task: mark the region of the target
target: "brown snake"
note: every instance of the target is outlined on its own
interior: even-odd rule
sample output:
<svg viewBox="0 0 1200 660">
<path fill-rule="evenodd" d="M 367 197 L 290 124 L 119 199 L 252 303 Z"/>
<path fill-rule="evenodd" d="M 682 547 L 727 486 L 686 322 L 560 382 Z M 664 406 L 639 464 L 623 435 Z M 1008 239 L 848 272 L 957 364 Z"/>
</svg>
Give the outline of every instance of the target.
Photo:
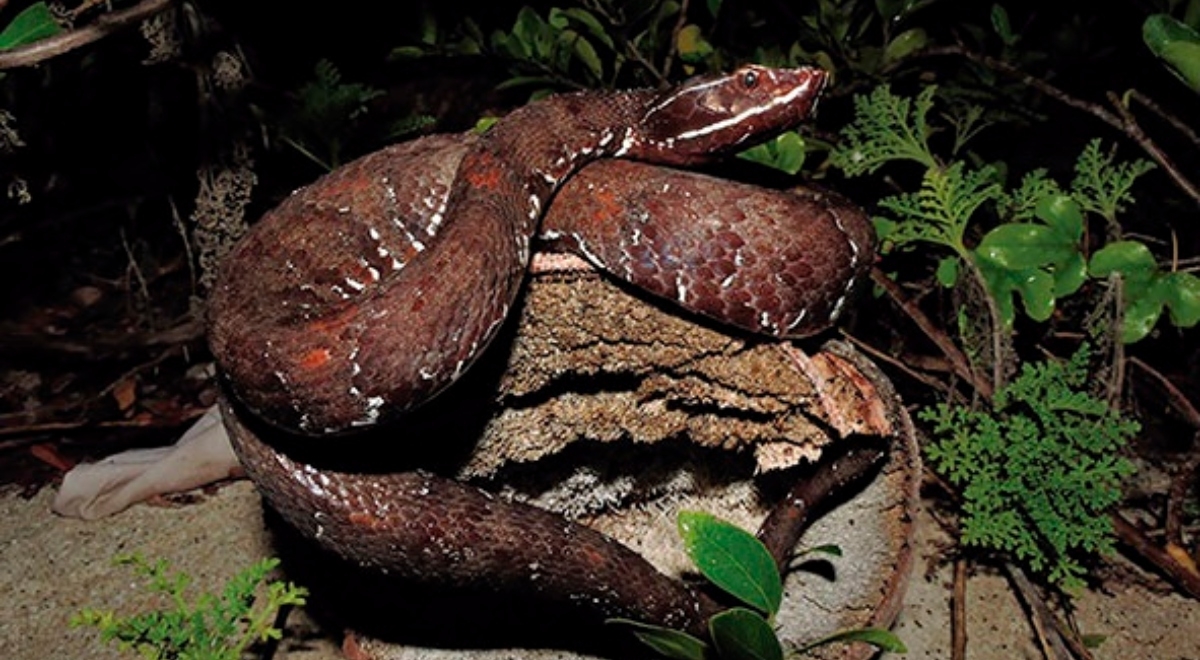
<svg viewBox="0 0 1200 660">
<path fill-rule="evenodd" d="M 731 74 L 690 80 L 668 91 L 582 92 L 551 97 L 516 110 L 481 136 L 432 136 L 387 148 L 354 161 L 298 191 L 265 216 L 227 259 L 210 301 L 210 343 L 229 393 L 223 409 L 238 455 L 260 490 L 291 525 L 351 562 L 434 583 L 520 589 L 550 598 L 586 602 L 606 616 L 625 616 L 701 632 L 709 604 L 683 585 L 666 579 L 636 554 L 600 534 L 533 507 L 500 501 L 482 491 L 421 470 L 384 474 L 344 472 L 290 457 L 282 441 L 312 435 L 330 447 L 349 432 L 400 419 L 457 380 L 494 337 L 518 294 L 535 236 L 576 251 L 596 265 L 686 307 L 745 329 L 777 336 L 806 336 L 829 326 L 872 253 L 872 235 L 864 216 L 836 197 L 779 193 L 643 164 L 597 158 L 618 157 L 671 165 L 700 164 L 796 125 L 810 114 L 826 80 L 824 71 L 807 67 L 790 70 L 746 66 Z"/>
</svg>

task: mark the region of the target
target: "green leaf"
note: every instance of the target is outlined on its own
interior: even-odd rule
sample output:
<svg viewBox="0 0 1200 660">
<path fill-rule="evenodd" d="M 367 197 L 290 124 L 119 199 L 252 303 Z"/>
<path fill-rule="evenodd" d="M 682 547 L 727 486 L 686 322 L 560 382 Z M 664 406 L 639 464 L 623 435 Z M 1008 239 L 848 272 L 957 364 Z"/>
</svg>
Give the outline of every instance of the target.
<svg viewBox="0 0 1200 660">
<path fill-rule="evenodd" d="M 1044 221 L 1049 226 L 1054 228 L 1067 239 L 1076 242 L 1082 239 L 1084 227 L 1084 221 L 1080 206 L 1072 197 L 1064 194 L 1050 194 L 1038 200 L 1035 207 L 1035 215 Z"/>
<path fill-rule="evenodd" d="M 800 654 L 827 644 L 841 642 L 860 642 L 869 644 L 887 652 L 898 653 L 907 653 L 907 648 L 895 634 L 885 629 L 873 628 L 860 628 L 836 632 L 819 640 L 805 645 L 799 650 Z"/>
<path fill-rule="evenodd" d="M 1089 270 L 1092 276 L 1098 278 L 1106 278 L 1114 272 L 1119 272 L 1128 281 L 1148 281 L 1157 269 L 1157 263 L 1146 245 L 1137 241 L 1118 241 L 1109 244 L 1094 253 L 1089 264 Z"/>
<path fill-rule="evenodd" d="M 591 36 L 610 49 L 614 49 L 614 42 L 608 32 L 596 17 L 586 9 L 575 7 L 561 9 L 556 8 L 551 10 L 552 15 L 556 12 L 560 12 L 565 16 L 583 26 Z"/>
<path fill-rule="evenodd" d="M 663 656 L 676 660 L 705 660 L 708 646 L 701 640 L 680 631 L 626 619 L 608 619 L 606 623 L 617 624 L 631 628 L 635 637 L 644 644 Z"/>
<path fill-rule="evenodd" d="M 1012 31 L 1011 24 L 1006 9 L 1001 5 L 997 3 L 992 5 L 990 16 L 992 27 L 1003 43 L 1007 46 L 1011 46 L 1015 44 L 1020 37 Z"/>
<path fill-rule="evenodd" d="M 1113 154 L 1102 151 L 1100 139 L 1092 139 L 1077 159 L 1075 177 L 1072 183 L 1072 194 L 1085 210 L 1095 212 L 1113 222 L 1118 212 L 1133 201 L 1130 190 L 1139 177 L 1154 168 L 1153 162 L 1143 159 L 1114 163 Z"/>
<path fill-rule="evenodd" d="M 1194 91 L 1200 91 L 1200 34 L 1187 25 L 1166 14 L 1155 14 L 1148 17 L 1143 24 L 1143 39 L 1149 49 L 1164 62 L 1172 73 Z"/>
<path fill-rule="evenodd" d="M 981 255 L 1008 270 L 1024 270 L 1035 269 L 1064 260 L 1078 251 L 1075 243 L 1063 237 L 1056 229 L 1045 225 L 1029 223 L 1009 223 L 997 227 L 986 234 L 976 251 Z"/>
<path fill-rule="evenodd" d="M 597 52 L 591 43 L 574 31 L 564 31 L 561 37 L 562 40 L 572 45 L 574 54 L 584 65 L 595 80 L 603 80 L 603 64 Z"/>
<path fill-rule="evenodd" d="M 720 657 L 724 660 L 783 660 L 783 649 L 772 627 L 759 613 L 743 608 L 731 608 L 712 617 L 709 622 L 710 634 Z"/>
<path fill-rule="evenodd" d="M 705 39 L 699 26 L 694 24 L 687 24 L 678 32 L 676 44 L 680 58 L 685 62 L 691 64 L 697 64 L 701 63 L 714 52 L 713 46 Z"/>
<path fill-rule="evenodd" d="M 1165 301 L 1152 288 L 1148 288 L 1134 299 L 1127 301 L 1123 313 L 1121 333 L 1122 342 L 1128 344 L 1137 342 L 1149 335 L 1161 315 Z"/>
<path fill-rule="evenodd" d="M 939 260 L 935 275 L 938 282 L 945 288 L 951 288 L 958 282 L 959 262 L 960 258 L 956 255 L 944 257 Z"/>
<path fill-rule="evenodd" d="M 1164 276 L 1166 301 L 1171 313 L 1172 323 L 1178 327 L 1191 327 L 1200 322 L 1200 279 L 1191 273 L 1181 272 L 1173 272 Z"/>
<path fill-rule="evenodd" d="M 0 50 L 6 50 L 29 44 L 58 34 L 63 31 L 54 18 L 45 2 L 38 2 L 31 5 L 16 15 L 10 23 L 0 33 Z"/>
<path fill-rule="evenodd" d="M 802 168 L 806 156 L 805 143 L 802 137 L 794 131 L 786 131 L 773 139 L 740 152 L 738 156 L 743 159 L 765 165 L 784 172 L 789 175 L 795 175 Z"/>
<path fill-rule="evenodd" d="M 720 8 L 722 4 L 722 0 L 707 0 L 706 5 L 709 13 L 711 17 L 716 18 L 718 15 Z"/>
<path fill-rule="evenodd" d="M 925 47 L 928 43 L 928 36 L 923 28 L 911 28 L 899 34 L 889 42 L 884 50 L 883 57 L 884 63 L 891 63 L 904 58 L 912 53 Z"/>
<path fill-rule="evenodd" d="M 929 84 L 913 99 L 894 95 L 886 85 L 878 87 L 868 95 L 855 95 L 855 120 L 842 129 L 842 139 L 830 154 L 832 163 L 843 170 L 848 177 L 870 174 L 886 163 L 898 160 L 913 160 L 932 170 L 940 169 L 937 158 L 931 153 L 927 141 L 930 129 L 925 119 L 932 106 L 937 87 Z"/>
<path fill-rule="evenodd" d="M 797 556 L 802 556 L 810 554 L 825 554 L 836 557 L 843 557 L 843 552 L 841 548 L 838 544 L 825 544 L 815 547 L 806 549 L 800 552 Z"/>
<path fill-rule="evenodd" d="M 777 612 L 782 600 L 782 581 L 774 560 L 763 544 L 751 534 L 710 514 L 696 511 L 681 511 L 678 516 L 677 523 L 687 553 L 703 575 L 717 586 L 747 604 L 771 616 Z"/>
</svg>

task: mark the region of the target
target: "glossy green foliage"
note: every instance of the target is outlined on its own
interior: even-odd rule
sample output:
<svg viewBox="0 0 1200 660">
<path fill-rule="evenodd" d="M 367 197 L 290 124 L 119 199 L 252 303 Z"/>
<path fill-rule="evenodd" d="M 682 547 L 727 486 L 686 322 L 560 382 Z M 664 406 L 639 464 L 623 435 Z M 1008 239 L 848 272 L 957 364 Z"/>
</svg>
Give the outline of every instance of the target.
<svg viewBox="0 0 1200 660">
<path fill-rule="evenodd" d="M 744 608 L 735 607 L 714 616 L 709 623 L 710 635 L 720 657 L 727 660 L 783 660 L 783 648 L 769 622 L 757 612 Z"/>
<path fill-rule="evenodd" d="M 914 99 L 899 99 L 884 87 L 856 98 L 856 119 L 843 131 L 846 138 L 834 152 L 831 159 L 849 175 L 868 174 L 891 162 L 916 162 L 926 166 L 919 190 L 885 197 L 878 204 L 892 216 L 874 219 L 884 252 L 926 243 L 949 249 L 954 256 L 938 258 L 937 281 L 947 287 L 958 285 L 964 261 L 973 264 L 995 303 L 1001 325 L 1011 329 L 1020 308 L 1030 318 L 1039 322 L 1051 319 L 1060 299 L 1077 293 L 1090 276 L 1102 278 L 1113 272 L 1126 272 L 1123 341 L 1138 341 L 1150 332 L 1165 306 L 1177 327 L 1189 327 L 1197 316 L 1192 303 L 1195 277 L 1180 273 L 1161 274 L 1140 262 L 1117 259 L 1090 266 L 1084 242 L 1088 214 L 1095 214 L 1111 225 L 1133 200 L 1131 190 L 1138 178 L 1154 168 L 1145 160 L 1118 161 L 1095 140 L 1090 141 L 1078 157 L 1070 190 L 1065 190 L 1041 170 L 1028 173 L 1017 187 L 1006 191 L 997 169 L 989 164 L 972 169 L 960 159 L 941 166 L 926 141 L 933 130 L 926 118 L 934 103 L 933 88 L 926 88 Z M 968 106 L 946 122 L 955 128 L 955 149 L 972 135 L 980 116 Z M 987 212 L 1002 220 L 971 246 L 967 243 L 968 228 Z"/>
<path fill-rule="evenodd" d="M 1155 14 L 1146 18 L 1143 24 L 1143 39 L 1146 45 L 1163 63 L 1172 74 L 1195 92 L 1200 92 L 1200 34 L 1190 26 L 1166 14 Z"/>
<path fill-rule="evenodd" d="M 685 511 L 679 514 L 677 524 L 688 554 L 702 574 L 741 603 L 712 617 L 709 622 L 710 644 L 678 631 L 621 619 L 609 621 L 630 627 L 636 637 L 660 655 L 677 660 L 721 659 L 754 660 L 777 660 L 784 657 L 784 648 L 773 628 L 772 622 L 782 602 L 782 579 L 770 554 L 763 544 L 751 534 L 708 513 Z M 903 644 L 890 631 L 868 628 L 841 631 L 803 646 L 805 650 L 836 642 L 861 641 L 889 650 L 904 649 Z M 799 554 L 818 553 L 841 557 L 840 547 L 823 544 Z"/>
<path fill-rule="evenodd" d="M 1026 314 L 1036 321 L 1046 321 L 1053 312 L 1058 298 L 1075 293 L 1087 278 L 1086 261 L 1082 252 L 1084 221 L 1078 204 L 1070 196 L 1059 194 L 1043 197 L 1038 201 L 1036 215 L 1040 222 L 1014 222 L 1001 225 L 986 234 L 974 251 L 975 260 L 995 301 L 1002 320 L 1007 325 L 1011 325 L 1015 316 L 1013 301 L 1014 295 L 1022 300 Z"/>
<path fill-rule="evenodd" d="M 0 33 L 0 51 L 7 50 L 30 44 L 61 33 L 62 29 L 57 23 L 45 2 L 36 2 L 23 10 L 11 19 Z"/>
<path fill-rule="evenodd" d="M 687 554 L 703 575 L 711 582 L 742 602 L 769 616 L 774 616 L 782 601 L 782 581 L 773 559 L 761 542 L 752 535 L 734 525 L 706 513 L 686 511 L 678 515 L 678 527 Z"/>
<path fill-rule="evenodd" d="M 1107 278 L 1115 274 L 1121 276 L 1122 298 L 1126 303 L 1122 314 L 1121 340 L 1129 344 L 1143 339 L 1153 330 L 1164 310 L 1168 311 L 1172 324 L 1182 328 L 1195 326 L 1200 319 L 1200 278 L 1188 272 L 1162 270 L 1145 244 L 1135 241 L 1120 241 L 1109 244 L 1094 254 L 1089 265 L 1091 275 L 1098 278 Z"/>
</svg>

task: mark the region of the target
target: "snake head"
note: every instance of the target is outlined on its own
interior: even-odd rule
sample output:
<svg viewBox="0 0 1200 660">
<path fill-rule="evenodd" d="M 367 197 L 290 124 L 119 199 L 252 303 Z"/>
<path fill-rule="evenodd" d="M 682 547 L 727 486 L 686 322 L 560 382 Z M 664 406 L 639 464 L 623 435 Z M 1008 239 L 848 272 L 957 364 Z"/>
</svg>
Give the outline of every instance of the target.
<svg viewBox="0 0 1200 660">
<path fill-rule="evenodd" d="M 692 164 L 732 150 L 751 146 L 795 126 L 810 116 L 823 89 L 828 75 L 824 70 L 814 67 L 780 69 L 748 64 L 731 73 L 693 78 L 664 93 L 652 102 L 642 120 L 629 136 L 625 155 L 671 164 Z"/>
</svg>

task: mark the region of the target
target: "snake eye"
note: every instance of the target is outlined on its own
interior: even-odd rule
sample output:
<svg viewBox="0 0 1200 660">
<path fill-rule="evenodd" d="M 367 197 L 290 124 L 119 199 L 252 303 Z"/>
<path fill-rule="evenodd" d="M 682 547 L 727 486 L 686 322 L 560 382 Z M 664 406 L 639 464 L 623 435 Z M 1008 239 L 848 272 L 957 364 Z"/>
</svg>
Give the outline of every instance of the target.
<svg viewBox="0 0 1200 660">
<path fill-rule="evenodd" d="M 743 86 L 747 89 L 752 89 L 758 84 L 758 73 L 753 70 L 748 70 L 743 74 L 742 81 Z"/>
</svg>

